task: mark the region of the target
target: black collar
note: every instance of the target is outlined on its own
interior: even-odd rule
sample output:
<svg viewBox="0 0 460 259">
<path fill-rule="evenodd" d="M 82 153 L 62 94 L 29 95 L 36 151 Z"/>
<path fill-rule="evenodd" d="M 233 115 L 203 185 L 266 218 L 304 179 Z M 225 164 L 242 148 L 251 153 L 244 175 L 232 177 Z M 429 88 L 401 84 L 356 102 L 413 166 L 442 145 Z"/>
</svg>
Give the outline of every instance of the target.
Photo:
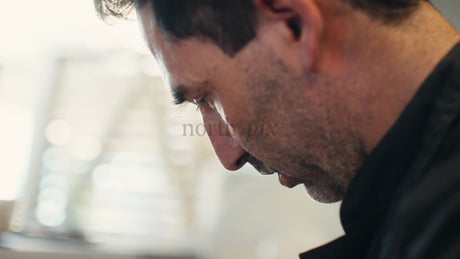
<svg viewBox="0 0 460 259">
<path fill-rule="evenodd" d="M 394 125 L 388 132 L 367 159 L 352 181 L 345 195 L 340 212 L 341 221 L 346 235 L 339 239 L 319 248 L 301 255 L 301 258 L 364 258 L 389 210 L 399 199 L 414 181 L 418 179 L 435 156 L 439 146 L 445 138 L 454 120 L 459 116 L 460 110 L 459 98 L 452 98 L 452 96 L 460 96 L 460 42 L 450 52 L 439 64 L 419 89 L 414 97 Z"/>
</svg>

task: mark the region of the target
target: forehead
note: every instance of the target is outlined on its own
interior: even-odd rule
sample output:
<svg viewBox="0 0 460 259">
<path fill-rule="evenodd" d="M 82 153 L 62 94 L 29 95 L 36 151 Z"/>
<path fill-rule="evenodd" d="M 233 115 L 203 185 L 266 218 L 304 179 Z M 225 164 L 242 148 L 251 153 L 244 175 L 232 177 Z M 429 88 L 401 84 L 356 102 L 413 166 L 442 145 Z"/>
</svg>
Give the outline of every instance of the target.
<svg viewBox="0 0 460 259">
<path fill-rule="evenodd" d="M 152 52 L 152 54 L 155 54 L 151 47 L 158 45 L 154 44 L 154 40 L 158 40 L 159 36 L 161 38 L 163 37 L 163 33 L 160 29 L 155 19 L 153 10 L 151 2 L 147 1 L 142 5 L 136 5 L 137 16 L 139 21 L 140 30 L 145 41 L 148 46 Z"/>
<path fill-rule="evenodd" d="M 137 10 L 142 33 L 147 45 L 159 64 L 165 80 L 172 87 L 179 85 L 197 85 L 209 81 L 209 77 L 217 74 L 218 67 L 228 67 L 232 62 L 231 58 L 224 53 L 218 46 L 207 40 L 196 37 L 191 37 L 184 39 L 177 40 L 168 35 L 157 23 L 152 8 L 150 1 Z"/>
<path fill-rule="evenodd" d="M 173 70 L 184 70 L 183 65 L 187 55 L 192 52 L 188 51 L 182 47 L 179 47 L 180 44 L 169 39 L 164 31 L 159 27 L 154 15 L 151 2 L 149 1 L 142 6 L 138 6 L 137 12 L 139 20 L 140 29 L 146 44 L 160 66 L 164 77 L 168 82 L 171 81 L 170 74 L 177 74 Z M 177 57 L 183 57 L 180 59 Z"/>
</svg>

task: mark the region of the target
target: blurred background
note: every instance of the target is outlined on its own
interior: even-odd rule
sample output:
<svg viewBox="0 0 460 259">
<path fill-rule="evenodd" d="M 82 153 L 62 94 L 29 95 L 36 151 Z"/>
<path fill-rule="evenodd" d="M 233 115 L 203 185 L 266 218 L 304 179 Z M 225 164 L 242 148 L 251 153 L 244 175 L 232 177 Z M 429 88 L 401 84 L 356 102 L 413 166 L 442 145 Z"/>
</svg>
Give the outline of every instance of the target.
<svg viewBox="0 0 460 259">
<path fill-rule="evenodd" d="M 301 185 L 291 190 L 280 186 L 276 176 L 261 176 L 248 165 L 238 172 L 226 172 L 214 156 L 197 112 L 193 107 L 173 107 L 171 98 L 163 84 L 154 60 L 148 53 L 134 21 L 119 22 L 109 27 L 96 18 L 92 1 L 48 0 L 36 1 L 30 0 L 16 1 L 0 0 L 2 11 L 0 22 L 0 258 L 265 258 L 296 258 L 299 253 L 336 238 L 343 233 L 339 220 L 339 203 L 326 205 L 312 202 Z M 433 2 L 455 25 L 460 28 L 460 2 L 456 0 L 438 0 Z"/>
</svg>

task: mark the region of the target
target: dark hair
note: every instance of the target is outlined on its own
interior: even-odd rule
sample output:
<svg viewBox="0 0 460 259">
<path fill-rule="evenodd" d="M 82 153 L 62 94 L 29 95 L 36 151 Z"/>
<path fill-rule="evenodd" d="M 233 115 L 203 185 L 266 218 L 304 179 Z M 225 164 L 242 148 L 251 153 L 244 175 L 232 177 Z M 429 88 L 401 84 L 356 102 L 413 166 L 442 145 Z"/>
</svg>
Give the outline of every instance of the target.
<svg viewBox="0 0 460 259">
<path fill-rule="evenodd" d="M 234 55 L 255 37 L 255 8 L 252 0 L 94 0 L 95 6 L 99 16 L 104 20 L 109 16 L 126 18 L 132 11 L 136 7 L 141 8 L 148 1 L 152 1 L 155 18 L 158 24 L 174 39 L 183 39 L 195 36 L 210 40 L 218 46 L 226 53 L 230 55 Z M 363 10 L 371 16 L 388 24 L 397 23 L 408 17 L 413 10 L 417 7 L 419 3 L 426 0 L 341 0 L 358 9 Z"/>
<path fill-rule="evenodd" d="M 94 0 L 95 6 L 99 16 L 104 20 L 109 17 L 126 18 L 136 8 L 142 8 L 147 1 L 151 1 L 153 5 L 153 10 L 156 21 L 168 34 L 173 39 L 184 39 L 194 36 L 211 41 L 218 46 L 226 53 L 231 56 L 235 54 L 256 36 L 254 28 L 255 18 L 253 14 L 255 8 L 252 0 L 142 0 Z"/>
</svg>

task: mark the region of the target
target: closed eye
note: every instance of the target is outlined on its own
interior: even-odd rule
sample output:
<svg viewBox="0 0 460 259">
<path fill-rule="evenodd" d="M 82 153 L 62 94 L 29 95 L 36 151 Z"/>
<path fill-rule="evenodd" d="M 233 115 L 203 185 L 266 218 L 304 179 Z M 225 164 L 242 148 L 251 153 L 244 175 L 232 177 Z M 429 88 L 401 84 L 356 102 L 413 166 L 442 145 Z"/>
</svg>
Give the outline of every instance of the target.
<svg viewBox="0 0 460 259">
<path fill-rule="evenodd" d="M 203 105 L 207 104 L 207 102 L 206 97 L 202 97 L 198 99 L 194 99 L 193 102 L 196 106 L 196 109 L 197 111 L 201 109 Z"/>
<path fill-rule="evenodd" d="M 197 110 L 199 110 L 203 105 L 208 104 L 208 101 L 206 97 L 207 95 L 206 87 L 186 87 L 182 85 L 178 85 L 178 86 L 172 88 L 172 95 L 174 100 L 174 104 L 179 105 L 190 103 L 194 104 L 197 106 Z M 201 91 L 197 91 L 196 95 L 189 89 L 201 89 Z M 194 95 L 197 96 L 196 98 L 190 97 Z M 203 84 L 201 85 L 205 85 L 207 84 Z"/>
</svg>

